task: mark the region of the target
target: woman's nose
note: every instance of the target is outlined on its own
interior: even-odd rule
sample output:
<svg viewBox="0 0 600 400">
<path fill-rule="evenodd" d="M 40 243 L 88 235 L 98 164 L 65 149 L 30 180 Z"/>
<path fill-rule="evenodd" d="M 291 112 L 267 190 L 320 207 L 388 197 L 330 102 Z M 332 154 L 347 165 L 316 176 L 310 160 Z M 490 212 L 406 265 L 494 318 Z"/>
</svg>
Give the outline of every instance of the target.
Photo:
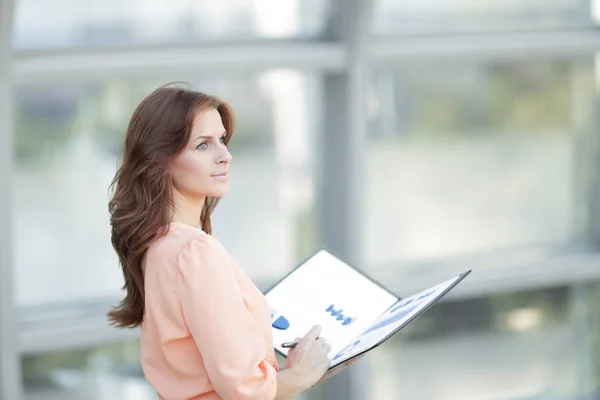
<svg viewBox="0 0 600 400">
<path fill-rule="evenodd" d="M 231 153 L 228 150 L 224 145 L 221 153 L 217 162 L 218 163 L 228 163 L 231 161 L 232 157 Z"/>
</svg>

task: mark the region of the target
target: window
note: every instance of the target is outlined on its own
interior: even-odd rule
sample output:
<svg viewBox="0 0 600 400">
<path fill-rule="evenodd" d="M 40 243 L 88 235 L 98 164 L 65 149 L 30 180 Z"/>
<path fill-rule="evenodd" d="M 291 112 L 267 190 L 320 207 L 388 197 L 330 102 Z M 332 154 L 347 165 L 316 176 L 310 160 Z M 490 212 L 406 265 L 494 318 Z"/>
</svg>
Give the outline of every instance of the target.
<svg viewBox="0 0 600 400">
<path fill-rule="evenodd" d="M 501 31 L 505 32 L 558 29 L 594 26 L 588 1 L 572 0 L 535 0 L 505 1 L 499 0 L 489 1 L 467 0 L 454 1 L 444 0 L 430 0 L 426 1 L 412 0 L 397 1 L 393 0 L 376 0 L 373 29 L 376 35 L 463 33 Z"/>
<path fill-rule="evenodd" d="M 150 8 L 147 2 L 139 0 L 109 0 L 89 3 L 75 0 L 57 0 L 52 2 L 36 0 L 20 0 L 16 2 L 15 47 L 22 50 L 45 49 L 56 49 L 74 47 L 82 48 L 131 45 L 182 44 L 211 40 L 244 40 L 250 38 L 260 39 L 297 37 L 314 38 L 322 33 L 329 10 L 327 0 L 281 0 L 274 2 L 267 0 L 192 0 L 179 0 L 153 3 Z"/>
<path fill-rule="evenodd" d="M 123 279 L 110 240 L 109 217 L 107 207 L 110 182 L 114 175 L 124 133 L 133 109 L 145 95 L 164 82 L 159 79 L 143 79 L 136 81 L 109 81 L 62 85 L 22 85 L 15 90 L 16 113 L 14 201 L 14 269 L 16 276 L 16 302 L 21 308 L 47 304 L 119 297 Z M 256 282 L 270 282 L 280 277 L 317 245 L 305 240 L 301 230 L 311 228 L 305 221 L 312 212 L 312 155 L 308 150 L 309 133 L 314 131 L 315 115 L 313 98 L 320 88 L 316 77 L 291 70 L 270 70 L 255 76 L 207 77 L 191 83 L 190 87 L 221 96 L 232 104 L 237 116 L 237 129 L 230 145 L 233 156 L 231 192 L 218 206 L 213 219 L 214 232 Z"/>
<path fill-rule="evenodd" d="M 366 225 L 367 259 L 371 267 L 395 261 L 412 262 L 491 251 L 501 251 L 534 246 L 552 249 L 579 245 L 586 242 L 590 233 L 590 202 L 598 169 L 597 111 L 595 65 L 592 56 L 579 59 L 534 60 L 501 62 L 452 62 L 419 64 L 375 71 L 371 87 L 367 187 Z"/>
<path fill-rule="evenodd" d="M 122 400 L 153 400 L 157 398 L 155 392 L 145 379 L 139 361 L 139 342 L 127 342 L 112 345 L 32 355 L 26 355 L 22 357 L 22 371 L 25 396 L 24 400 L 48 400 L 59 399 L 63 400 L 91 398 L 102 400 L 107 399 Z"/>
<path fill-rule="evenodd" d="M 562 286 L 532 291 L 500 294 L 485 298 L 439 303 L 416 320 L 383 346 L 364 359 L 371 367 L 370 398 L 381 400 L 396 399 L 401 392 L 402 397 L 429 400 L 500 398 L 504 399 L 547 398 L 565 399 L 582 398 L 597 398 L 600 385 L 600 377 L 597 373 L 598 336 L 592 328 L 598 326 L 598 281 L 577 288 Z"/>
</svg>

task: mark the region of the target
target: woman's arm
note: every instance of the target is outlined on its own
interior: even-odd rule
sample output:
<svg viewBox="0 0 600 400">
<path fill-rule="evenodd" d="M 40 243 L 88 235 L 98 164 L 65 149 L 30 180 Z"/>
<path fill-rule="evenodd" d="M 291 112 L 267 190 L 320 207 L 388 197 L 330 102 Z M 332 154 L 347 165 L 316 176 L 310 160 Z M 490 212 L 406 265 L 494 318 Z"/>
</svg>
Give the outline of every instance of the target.
<svg viewBox="0 0 600 400">
<path fill-rule="evenodd" d="M 303 391 L 308 388 L 302 383 L 304 379 L 301 375 L 291 368 L 280 371 L 277 375 L 277 391 L 276 395 L 275 400 L 290 400 L 292 399 Z"/>
<path fill-rule="evenodd" d="M 331 348 L 320 335 L 322 329 L 315 325 L 288 355 L 287 368 L 279 372 L 266 361 L 268 346 L 260 329 L 246 308 L 235 275 L 229 267 L 227 253 L 209 239 L 198 238 L 185 243 L 178 256 L 179 277 L 177 294 L 181 300 L 183 316 L 202 357 L 209 379 L 215 390 L 224 400 L 290 400 L 301 392 L 317 383 L 327 371 L 330 362 L 327 355 Z"/>
<path fill-rule="evenodd" d="M 208 238 L 196 238 L 187 242 L 180 251 L 178 257 L 179 274 L 177 295 L 181 302 L 183 315 L 189 330 L 201 355 L 210 381 L 215 391 L 225 400 L 273 400 L 277 392 L 277 370 L 266 361 L 268 346 L 260 329 L 245 306 L 236 278 L 230 267 L 226 252 Z"/>
</svg>

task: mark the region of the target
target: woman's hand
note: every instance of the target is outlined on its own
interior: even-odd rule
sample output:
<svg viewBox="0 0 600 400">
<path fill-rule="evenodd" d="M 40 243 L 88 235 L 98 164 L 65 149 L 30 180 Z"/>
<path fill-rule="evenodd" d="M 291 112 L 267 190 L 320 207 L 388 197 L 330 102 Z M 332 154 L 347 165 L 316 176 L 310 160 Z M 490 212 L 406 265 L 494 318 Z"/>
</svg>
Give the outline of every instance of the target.
<svg viewBox="0 0 600 400">
<path fill-rule="evenodd" d="M 332 369 L 325 374 L 319 381 L 320 382 L 325 380 L 335 375 L 358 362 L 366 353 L 365 353 L 361 355 L 360 355 L 338 367 Z"/>
<path fill-rule="evenodd" d="M 327 356 L 331 349 L 331 347 L 323 338 L 319 337 L 321 330 L 321 326 L 314 326 L 302 339 L 298 340 L 298 344 L 294 348 L 289 350 L 285 368 L 297 374 L 300 384 L 307 389 L 320 381 L 329 368 L 330 364 L 330 360 Z"/>
</svg>

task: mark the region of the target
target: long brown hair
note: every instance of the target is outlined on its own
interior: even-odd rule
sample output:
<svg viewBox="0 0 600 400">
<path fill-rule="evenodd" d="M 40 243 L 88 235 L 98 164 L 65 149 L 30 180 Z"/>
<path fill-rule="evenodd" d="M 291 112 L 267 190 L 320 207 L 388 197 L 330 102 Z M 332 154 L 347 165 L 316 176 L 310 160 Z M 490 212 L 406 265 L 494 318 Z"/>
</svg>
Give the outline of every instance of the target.
<svg viewBox="0 0 600 400">
<path fill-rule="evenodd" d="M 144 254 L 153 241 L 166 232 L 169 223 L 172 204 L 172 187 L 169 164 L 182 152 L 189 141 L 190 135 L 196 116 L 207 109 L 217 109 L 227 133 L 224 143 L 229 144 L 234 126 L 234 119 L 231 109 L 227 104 L 212 96 L 173 85 L 167 85 L 158 88 L 141 101 L 132 115 L 125 137 L 122 162 L 111 184 L 113 196 L 109 203 L 111 230 L 111 242 L 118 256 L 125 282 L 126 297 L 108 312 L 109 323 L 120 328 L 134 328 L 142 323 L 144 312 L 144 278 L 141 264 Z M 201 213 L 199 224 L 206 233 L 212 234 L 210 217 L 218 202 L 219 198 L 207 197 Z"/>
</svg>

